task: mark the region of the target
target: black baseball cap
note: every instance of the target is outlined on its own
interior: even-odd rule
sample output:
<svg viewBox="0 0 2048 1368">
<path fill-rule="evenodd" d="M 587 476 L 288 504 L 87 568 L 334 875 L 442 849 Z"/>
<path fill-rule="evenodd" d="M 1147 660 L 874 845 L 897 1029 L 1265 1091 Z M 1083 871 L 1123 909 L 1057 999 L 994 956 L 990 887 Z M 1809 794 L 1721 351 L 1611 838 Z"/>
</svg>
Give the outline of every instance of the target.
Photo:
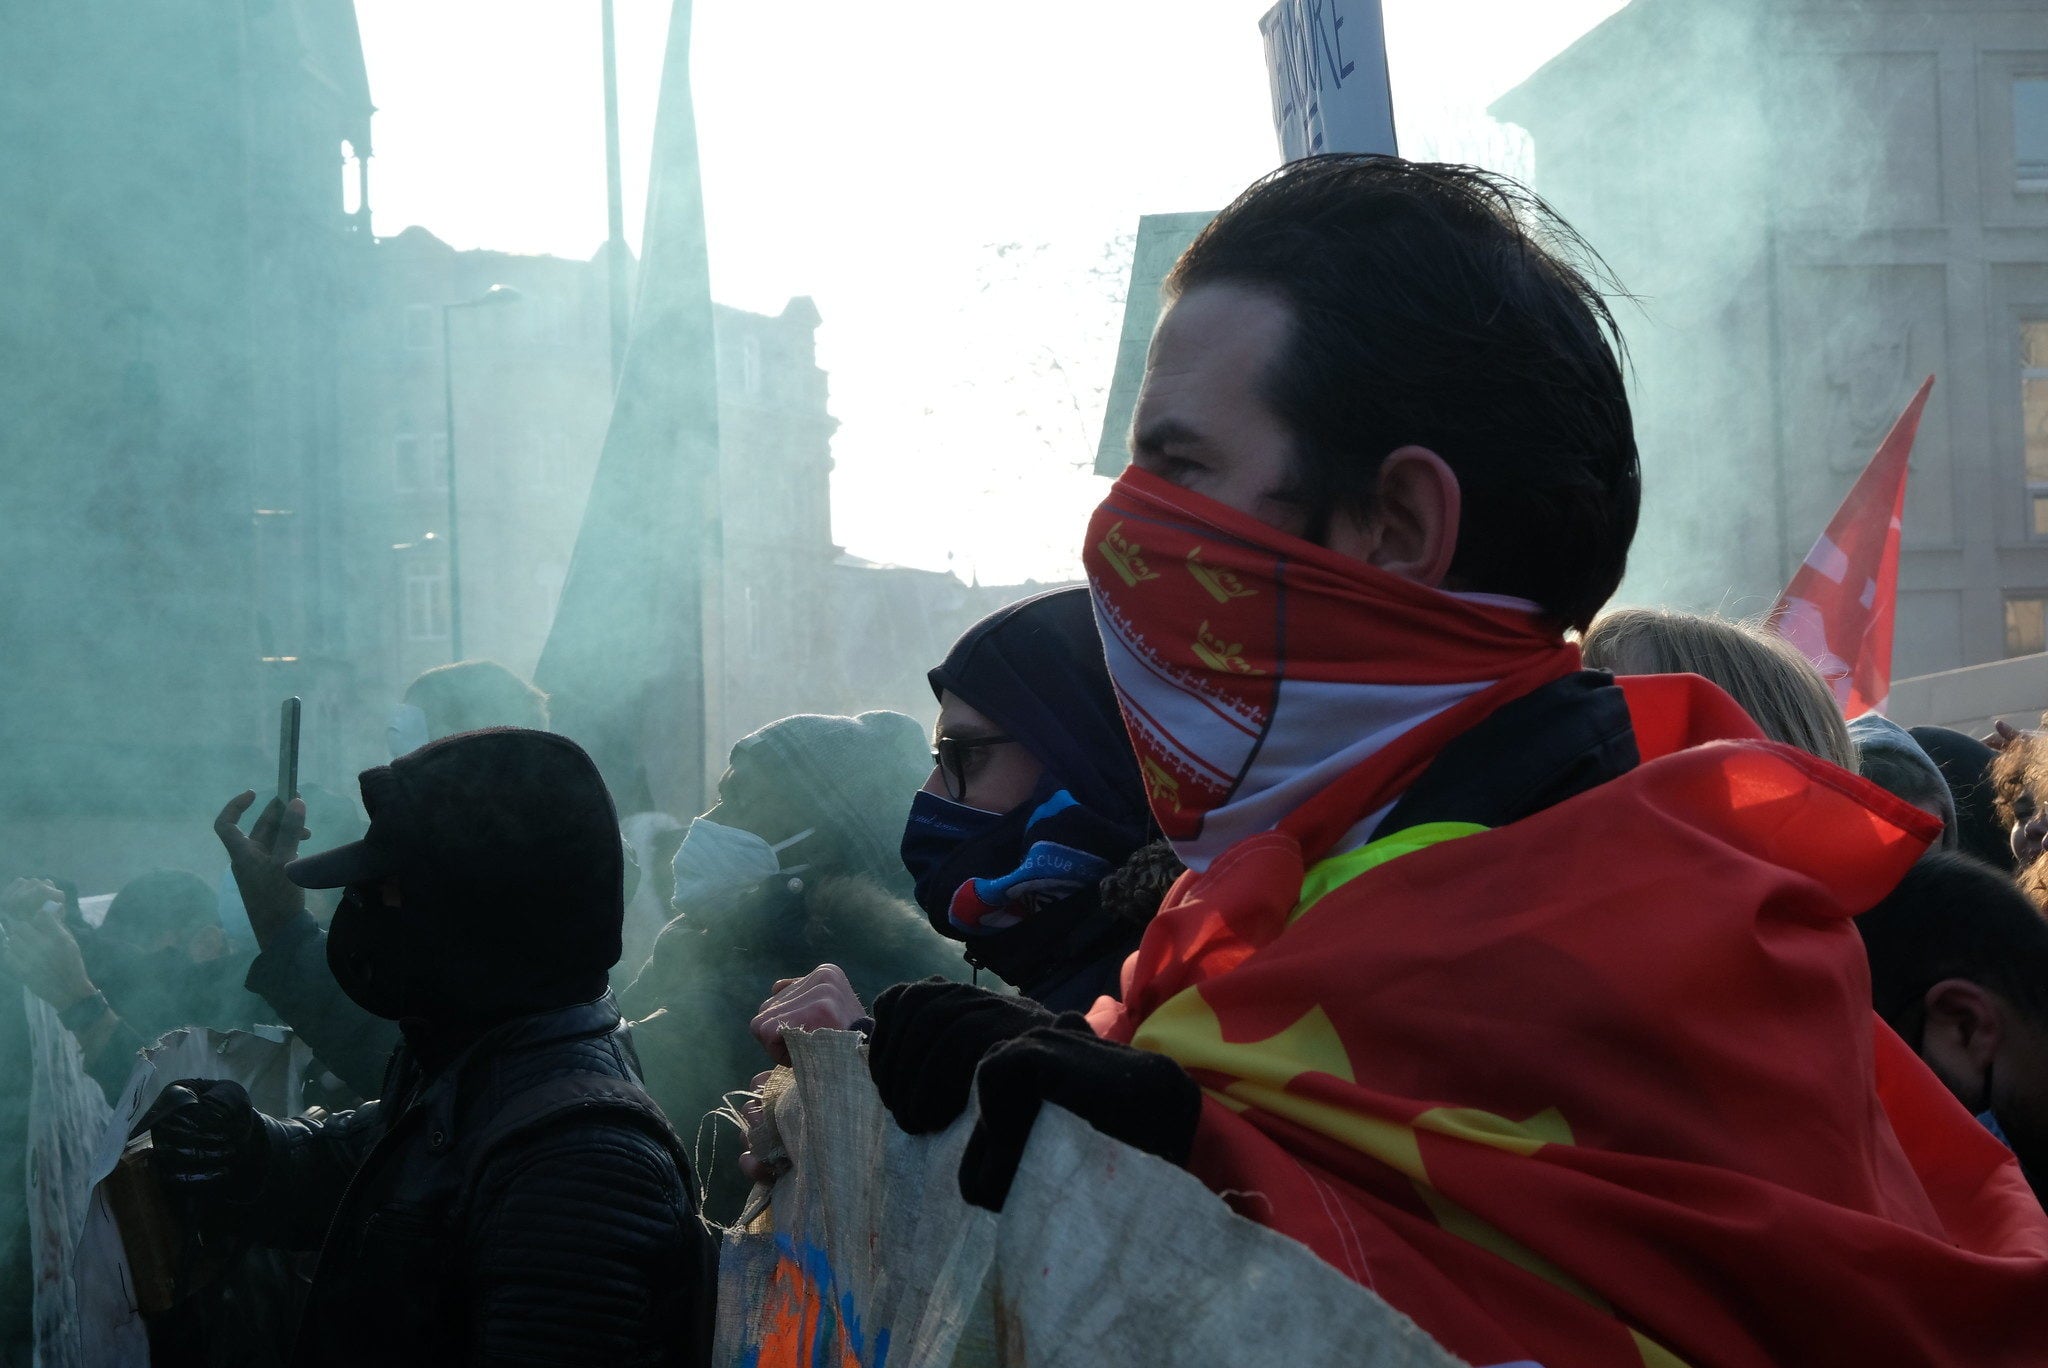
<svg viewBox="0 0 2048 1368">
<path fill-rule="evenodd" d="M 540 892 L 569 897 L 578 892 L 620 898 L 622 854 L 615 808 L 594 761 L 574 742 L 556 733 L 517 728 L 495 728 L 451 735 L 358 776 L 369 827 L 362 839 L 290 862 L 285 877 L 303 888 L 327 889 L 409 875 L 478 891 L 489 888 L 511 890 L 522 900 Z"/>
</svg>

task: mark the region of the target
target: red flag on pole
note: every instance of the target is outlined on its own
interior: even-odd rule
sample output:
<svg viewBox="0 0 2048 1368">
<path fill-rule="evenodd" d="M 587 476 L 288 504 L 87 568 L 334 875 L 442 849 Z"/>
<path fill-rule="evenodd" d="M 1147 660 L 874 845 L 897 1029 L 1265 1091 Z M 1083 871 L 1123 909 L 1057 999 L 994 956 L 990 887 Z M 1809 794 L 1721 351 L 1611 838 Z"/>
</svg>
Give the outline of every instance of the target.
<svg viewBox="0 0 2048 1368">
<path fill-rule="evenodd" d="M 1849 718 L 1884 710 L 1890 689 L 1901 523 L 1911 452 L 1920 419 L 1935 378 L 1930 375 L 1896 422 L 1795 575 L 1770 617 L 1777 631 L 1820 669 Z"/>
</svg>

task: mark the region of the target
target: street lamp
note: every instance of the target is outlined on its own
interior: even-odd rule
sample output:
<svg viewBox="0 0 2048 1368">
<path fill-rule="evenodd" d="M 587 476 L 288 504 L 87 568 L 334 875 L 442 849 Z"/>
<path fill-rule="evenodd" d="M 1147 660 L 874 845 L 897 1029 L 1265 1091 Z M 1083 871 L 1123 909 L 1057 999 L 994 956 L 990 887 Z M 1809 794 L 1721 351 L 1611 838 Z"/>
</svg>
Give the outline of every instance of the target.
<svg viewBox="0 0 2048 1368">
<path fill-rule="evenodd" d="M 601 0 L 601 26 L 607 180 L 607 212 L 608 234 L 606 252 L 608 266 L 611 378 L 614 392 L 618 386 L 623 357 L 627 343 L 627 289 L 625 277 L 626 250 L 624 237 L 616 66 L 616 50 L 613 0 Z"/>
<path fill-rule="evenodd" d="M 448 303 L 441 305 L 444 375 L 444 414 L 447 508 L 447 542 L 451 661 L 463 660 L 462 637 L 462 604 L 460 580 L 456 446 L 452 372 L 451 322 L 455 310 L 516 304 L 524 297 L 516 288 L 503 284 L 493 284 L 486 293 L 473 299 Z"/>
</svg>

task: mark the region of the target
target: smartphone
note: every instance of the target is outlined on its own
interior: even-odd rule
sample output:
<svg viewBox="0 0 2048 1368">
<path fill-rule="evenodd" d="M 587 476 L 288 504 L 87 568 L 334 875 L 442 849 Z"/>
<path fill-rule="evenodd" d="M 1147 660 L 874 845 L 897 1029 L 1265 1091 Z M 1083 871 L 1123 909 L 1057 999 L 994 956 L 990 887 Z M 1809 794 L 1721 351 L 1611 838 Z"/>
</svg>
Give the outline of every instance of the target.
<svg viewBox="0 0 2048 1368">
<path fill-rule="evenodd" d="M 282 701 L 280 713 L 280 736 L 278 756 L 277 796 L 280 804 L 287 804 L 296 796 L 298 776 L 302 700 L 294 695 Z"/>
</svg>

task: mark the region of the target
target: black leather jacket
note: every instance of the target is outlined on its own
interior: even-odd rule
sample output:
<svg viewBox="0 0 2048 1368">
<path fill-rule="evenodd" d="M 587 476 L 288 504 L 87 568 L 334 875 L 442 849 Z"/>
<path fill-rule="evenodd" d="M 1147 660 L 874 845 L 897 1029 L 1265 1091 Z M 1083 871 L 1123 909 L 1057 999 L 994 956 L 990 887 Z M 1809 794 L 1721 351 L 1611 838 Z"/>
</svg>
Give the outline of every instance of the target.
<svg viewBox="0 0 2048 1368">
<path fill-rule="evenodd" d="M 714 1301 L 715 1249 L 697 1214 L 688 1162 L 666 1119 L 640 1086 L 617 1009 L 608 995 L 595 1002 L 512 1020 L 479 1037 L 446 1065 L 426 1075 L 407 1044 L 394 1051 L 381 1101 L 321 1120 L 266 1121 L 270 1142 L 262 1188 L 241 1211 L 243 1228 L 262 1244 L 321 1252 L 292 1359 L 299 1365 L 605 1364 L 609 1368 L 698 1364 L 708 1359 Z"/>
</svg>

